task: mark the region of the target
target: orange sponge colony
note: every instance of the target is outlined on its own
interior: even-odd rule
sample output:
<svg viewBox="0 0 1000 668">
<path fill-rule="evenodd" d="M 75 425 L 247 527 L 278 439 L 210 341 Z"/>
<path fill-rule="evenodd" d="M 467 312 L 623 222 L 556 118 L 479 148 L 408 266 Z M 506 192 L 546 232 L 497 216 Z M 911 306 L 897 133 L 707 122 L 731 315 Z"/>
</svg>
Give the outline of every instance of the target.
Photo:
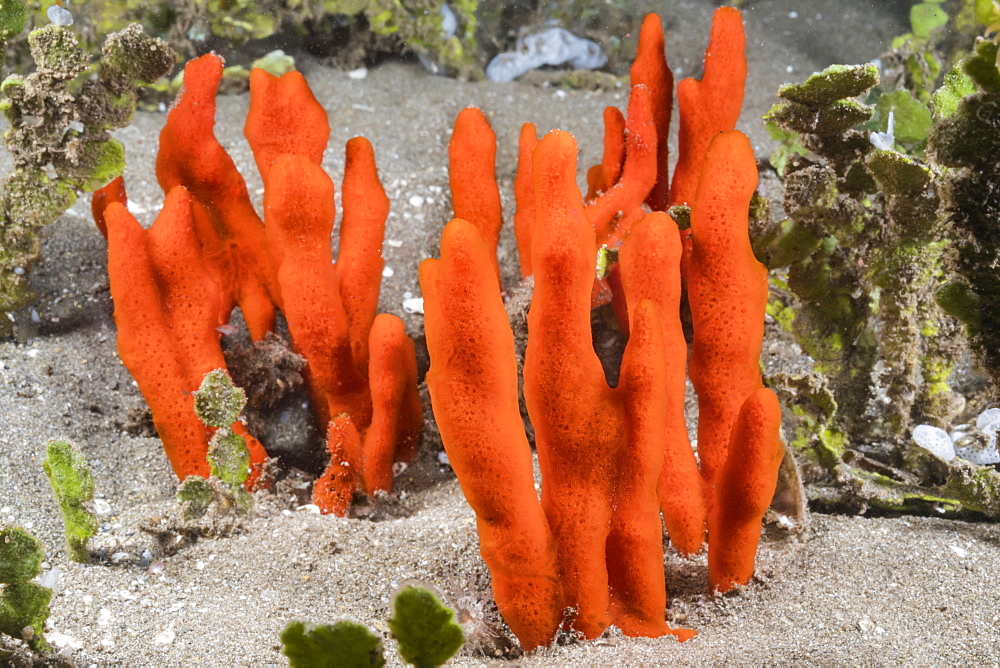
<svg viewBox="0 0 1000 668">
<path fill-rule="evenodd" d="M 207 476 L 207 439 L 198 426 L 189 395 L 207 371 L 224 366 L 216 327 L 226 323 L 235 304 L 240 306 L 253 339 L 259 340 L 273 329 L 277 308 L 285 315 L 293 349 L 307 359 L 305 374 L 315 416 L 330 440 L 331 468 L 316 487 L 314 499 L 324 512 L 346 513 L 353 493 L 391 490 L 393 462 L 413 459 L 422 424 L 413 345 L 398 317 L 376 314 L 382 268 L 381 247 L 389 203 L 378 179 L 372 146 L 362 138 L 351 139 L 347 145 L 339 255 L 334 265 L 330 243 L 335 217 L 333 182 L 319 166 L 329 137 L 328 118 L 297 71 L 276 77 L 257 69 L 250 74 L 251 104 L 244 130 L 265 185 L 263 221 L 252 206 L 242 177 L 213 134 L 215 98 L 222 71 L 222 60 L 210 53 L 187 64 L 183 91 L 162 132 L 157 164 L 159 182 L 169 194 L 161 219 L 148 233 L 153 240 L 168 225 L 185 230 L 185 249 L 161 261 L 155 253 L 162 244 L 143 241 L 143 232 L 122 204 L 127 199 L 120 180 L 97 192 L 93 201 L 95 221 L 108 227 L 109 263 L 121 354 L 152 409 L 157 429 L 179 477 L 196 473 Z M 136 283 L 151 285 L 140 305 L 134 293 Z M 254 464 L 263 462 L 263 450 L 253 441 L 258 450 Z"/>
<path fill-rule="evenodd" d="M 592 638 L 614 623 L 627 635 L 691 637 L 695 632 L 666 626 L 661 514 L 672 543 L 681 554 L 695 554 L 708 542 L 710 587 L 723 592 L 752 578 L 762 518 L 774 492 L 783 449 L 780 438 L 780 410 L 774 393 L 762 387 L 759 363 L 768 286 L 765 268 L 753 257 L 748 234 L 748 208 L 758 177 L 748 138 L 735 131 L 713 131 L 689 169 L 695 169 L 690 232 L 686 239 L 667 213 L 647 213 L 645 206 L 667 206 L 666 143 L 657 140 L 669 117 L 669 80 L 657 16 L 644 23 L 627 116 L 607 111 L 604 158 L 588 172 L 589 197 L 585 203 L 576 185 L 576 143 L 570 134 L 554 130 L 539 141 L 533 124 L 522 127 L 518 157 L 515 229 L 523 276 L 535 276 L 523 372 L 524 399 L 534 432 L 542 481 L 540 498 L 532 485 L 530 452 L 517 405 L 517 378 L 513 342 L 495 273 L 496 234 L 482 235 L 479 225 L 455 218 L 443 231 L 440 260 L 427 260 L 420 266 L 430 367 L 426 380 L 445 449 L 478 520 L 483 558 L 490 569 L 499 610 L 527 650 L 551 641 L 561 622 Z M 628 335 L 618 386 L 610 387 L 593 347 L 591 325 L 597 255 L 602 245 L 620 248 L 610 276 L 616 314 Z M 700 96 L 715 105 L 743 75 L 719 76 L 719 63 L 736 53 L 734 30 L 743 35 L 738 12 L 719 10 Z M 699 396 L 698 461 L 688 439 L 684 410 L 688 349 L 680 323 L 683 264 L 694 325 L 690 375 Z M 471 191 L 494 192 L 494 176 L 458 164 L 452 151 L 452 183 Z M 483 204 L 462 211 L 472 219 L 494 210 Z"/>
<path fill-rule="evenodd" d="M 656 306 L 643 301 L 619 388 L 608 387 L 590 340 L 590 295 L 593 278 L 594 230 L 583 214 L 582 198 L 575 184 L 575 141 L 564 132 L 547 134 L 535 151 L 533 173 L 538 212 L 533 240 L 536 292 L 529 315 L 530 336 L 525 364 L 525 397 L 534 422 L 544 485 L 541 502 L 533 487 L 530 450 L 517 407 L 517 377 L 513 341 L 492 267 L 491 250 L 473 225 L 456 218 L 443 233 L 441 260 L 426 260 L 421 267 L 421 284 L 425 299 L 425 324 L 432 361 L 427 380 L 446 451 L 478 520 L 483 558 L 491 570 L 495 595 L 502 614 L 526 650 L 552 641 L 567 605 L 577 609 L 572 626 L 592 638 L 614 623 L 630 635 L 691 637 L 692 631 L 668 629 L 665 620 L 666 595 L 657 490 L 662 458 L 664 355 Z"/>
<path fill-rule="evenodd" d="M 225 367 L 216 320 L 220 292 L 204 266 L 193 222 L 191 197 L 183 187 L 173 188 L 152 227 L 144 231 L 121 202 L 112 202 L 103 213 L 108 237 L 110 285 L 119 332 L 118 348 L 121 359 L 132 374 L 152 409 L 154 423 L 176 476 L 181 480 L 190 475 L 210 476 L 206 455 L 212 430 L 201 423 L 194 411 L 193 392 L 198 389 L 206 372 Z M 255 438 L 247 438 L 253 479 L 267 455 Z M 249 437 L 238 422 L 233 429 Z"/>
</svg>

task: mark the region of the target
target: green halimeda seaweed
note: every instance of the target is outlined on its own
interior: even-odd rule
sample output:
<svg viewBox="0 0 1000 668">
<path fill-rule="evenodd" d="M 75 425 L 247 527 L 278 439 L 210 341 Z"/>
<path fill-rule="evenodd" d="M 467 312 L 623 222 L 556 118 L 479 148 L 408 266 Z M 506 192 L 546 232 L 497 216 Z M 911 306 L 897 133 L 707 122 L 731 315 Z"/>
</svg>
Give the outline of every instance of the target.
<svg viewBox="0 0 1000 668">
<path fill-rule="evenodd" d="M 958 109 L 959 102 L 966 96 L 976 92 L 976 88 L 971 78 L 963 71 L 961 63 L 956 63 L 949 72 L 945 75 L 943 85 L 932 95 L 932 110 L 938 117 L 945 118 L 952 116 Z"/>
<path fill-rule="evenodd" d="M 185 478 L 179 486 L 176 497 L 181 506 L 185 519 L 192 520 L 197 519 L 205 515 L 215 497 L 213 488 L 208 480 L 200 476 L 192 475 Z"/>
<path fill-rule="evenodd" d="M 0 582 L 3 586 L 0 590 L 0 632 L 11 637 L 24 640 L 35 651 L 49 651 L 50 648 L 43 635 L 45 621 L 49 615 L 49 605 L 52 595 L 52 590 L 29 581 L 39 574 L 44 553 L 41 543 L 32 535 L 17 527 L 8 527 L 0 531 Z"/>
<path fill-rule="evenodd" d="M 442 665 L 464 645 L 464 636 L 461 626 L 454 621 L 454 611 L 445 605 L 428 589 L 407 585 L 396 594 L 393 605 L 393 615 L 389 620 L 389 625 L 399 644 L 399 652 L 406 661 L 420 668 L 432 668 Z"/>
<path fill-rule="evenodd" d="M 25 26 L 27 20 L 28 14 L 27 8 L 24 2 L 20 0 L 5 0 L 0 5 L 0 40 L 4 41 L 8 40 L 22 32 Z M 2 55 L 0 55 L 0 62 L 2 62 Z"/>
<path fill-rule="evenodd" d="M 393 615 L 387 622 L 398 643 L 398 651 L 406 662 L 420 668 L 432 668 L 443 665 L 461 648 L 465 641 L 462 629 L 454 620 L 454 611 L 442 603 L 438 597 L 428 589 L 412 585 L 407 585 L 397 592 L 393 602 Z M 332 625 L 315 625 L 294 621 L 290 622 L 282 633 L 283 652 L 293 668 L 355 668 L 380 667 L 386 665 L 381 639 L 363 625 L 343 619 Z"/>
<path fill-rule="evenodd" d="M 911 7 L 910 16 L 912 32 L 915 37 L 925 39 L 929 37 L 933 31 L 947 24 L 949 19 L 948 14 L 942 9 L 941 0 L 927 2 L 917 3 Z"/>
<path fill-rule="evenodd" d="M 92 474 L 82 453 L 70 442 L 54 440 L 48 443 L 43 467 L 55 494 L 65 526 L 65 531 L 71 559 L 81 563 L 87 563 L 91 557 L 86 543 L 97 532 L 98 524 L 96 516 L 83 505 L 93 500 L 95 487 Z"/>
<path fill-rule="evenodd" d="M 343 620 L 332 625 L 313 625 L 295 621 L 290 622 L 281 634 L 280 638 L 283 645 L 283 654 L 287 657 L 292 668 L 380 668 L 386 665 L 381 640 L 363 625 L 347 620 Z"/>
<path fill-rule="evenodd" d="M 929 134 L 932 123 L 932 114 L 928 106 L 917 99 L 908 90 L 902 89 L 880 95 L 875 105 L 877 120 L 888 119 L 889 113 L 893 113 L 895 141 L 911 148 L 922 148 Z"/>
<path fill-rule="evenodd" d="M 252 497 L 244 486 L 249 474 L 250 455 L 243 437 L 232 431 L 231 426 L 238 418 L 246 403 L 246 396 L 242 389 L 234 385 L 225 369 L 217 369 L 206 374 L 199 389 L 195 394 L 195 412 L 203 423 L 216 429 L 210 441 L 207 455 L 211 470 L 211 476 L 223 484 L 231 501 L 239 512 L 246 513 L 252 506 Z M 200 488 L 200 483 L 193 482 L 191 488 L 185 487 L 191 478 L 202 479 L 192 476 L 185 480 L 178 498 L 183 503 L 188 502 L 187 512 L 197 512 L 205 493 Z"/>
<path fill-rule="evenodd" d="M 228 428 L 237 420 L 246 403 L 246 395 L 242 389 L 234 385 L 227 372 L 222 369 L 216 369 L 206 374 L 199 388 L 195 393 L 195 411 L 201 421 L 208 426 L 216 428 Z"/>
</svg>

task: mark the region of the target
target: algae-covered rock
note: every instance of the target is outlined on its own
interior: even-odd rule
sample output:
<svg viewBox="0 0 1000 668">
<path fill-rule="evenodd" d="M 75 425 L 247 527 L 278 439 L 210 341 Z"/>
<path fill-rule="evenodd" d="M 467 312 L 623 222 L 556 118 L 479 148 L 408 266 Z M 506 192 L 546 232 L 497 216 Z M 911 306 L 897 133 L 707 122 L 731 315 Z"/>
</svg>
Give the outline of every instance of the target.
<svg viewBox="0 0 1000 668">
<path fill-rule="evenodd" d="M 896 151 L 888 150 L 877 150 L 870 155 L 867 162 L 867 166 L 872 173 L 879 188 L 890 195 L 907 195 L 920 193 L 930 185 L 932 178 L 932 174 L 929 167 L 910 157 Z"/>
<path fill-rule="evenodd" d="M 997 44 L 981 40 L 973 54 L 963 64 L 963 69 L 976 87 L 976 92 L 949 103 L 951 112 L 936 124 L 929 139 L 928 152 L 937 163 L 948 168 L 941 185 L 950 223 L 958 231 L 954 267 L 960 278 L 945 285 L 937 293 L 937 300 L 946 310 L 964 323 L 980 361 L 995 383 L 1000 383 L 1000 276 L 996 270 L 1000 259 L 1000 190 L 995 185 L 1000 182 L 1000 71 L 996 67 Z"/>
<path fill-rule="evenodd" d="M 778 96 L 787 100 L 809 106 L 821 106 L 835 103 L 840 100 L 856 97 L 866 92 L 879 82 L 878 68 L 871 63 L 863 65 L 848 66 L 842 65 L 833 65 L 821 72 L 813 74 L 804 83 L 782 85 L 777 92 Z"/>
<path fill-rule="evenodd" d="M 107 37 L 101 62 L 96 65 L 96 77 L 88 75 L 94 70 L 88 52 L 79 45 L 76 35 L 69 27 L 52 25 L 32 31 L 28 40 L 37 69 L 29 76 L 11 75 L 0 86 L 0 107 L 10 123 L 3 140 L 14 159 L 14 169 L 3 184 L 3 192 L 0 196 L 0 337 L 13 329 L 7 313 L 28 303 L 27 273 L 38 257 L 37 230 L 57 219 L 75 200 L 77 193 L 96 190 L 124 171 L 124 148 L 110 136 L 110 131 L 128 124 L 135 108 L 137 87 L 167 74 L 176 62 L 176 53 L 162 41 L 148 37 L 138 25 Z"/>
<path fill-rule="evenodd" d="M 943 84 L 932 96 L 932 105 L 933 113 L 942 118 L 951 117 L 957 110 L 959 104 L 963 98 L 976 92 L 976 87 L 971 77 L 963 71 L 961 63 L 956 63 L 945 76 Z"/>
<path fill-rule="evenodd" d="M 793 445 L 841 485 L 870 489 L 859 504 L 872 506 L 883 492 L 880 508 L 920 496 L 921 480 L 906 477 L 907 493 L 880 489 L 900 476 L 871 477 L 849 462 L 863 447 L 866 459 L 888 471 L 906 470 L 907 432 L 914 420 L 947 422 L 962 408 L 963 398 L 950 390 L 947 380 L 959 350 L 956 328 L 933 299 L 947 279 L 944 269 L 947 245 L 938 171 L 922 158 L 932 121 L 930 109 L 906 89 L 870 92 L 879 82 L 877 69 L 870 65 L 831 67 L 799 84 L 783 86 L 778 95 L 785 99 L 766 116 L 789 148 L 779 156 L 785 188 L 783 206 L 788 219 L 767 226 L 754 252 L 771 268 L 788 267 L 787 279 L 771 312 L 795 314 L 785 318 L 802 348 L 815 362 L 813 375 L 775 379 L 780 393 L 793 405 L 798 425 Z"/>
<path fill-rule="evenodd" d="M 476 40 L 478 0 L 310 0 L 183 0 L 178 2 L 126 0 L 88 0 L 83 17 L 98 35 L 120 30 L 128 22 L 138 22 L 154 35 L 166 39 L 187 56 L 192 57 L 213 49 L 227 55 L 253 40 L 274 39 L 284 31 L 293 31 L 303 44 L 327 43 L 335 32 L 340 43 L 358 43 L 354 37 L 343 38 L 345 32 L 372 35 L 418 55 L 428 66 L 450 74 L 471 78 L 482 77 Z M 367 47 L 373 46 L 376 40 L 368 40 Z"/>
<path fill-rule="evenodd" d="M 788 131 L 804 134 L 835 134 L 844 132 L 853 127 L 869 120 L 873 114 L 871 107 L 853 100 L 838 100 L 817 109 L 801 103 L 793 102 L 777 105 L 764 116 L 765 121 L 772 121 Z"/>
</svg>

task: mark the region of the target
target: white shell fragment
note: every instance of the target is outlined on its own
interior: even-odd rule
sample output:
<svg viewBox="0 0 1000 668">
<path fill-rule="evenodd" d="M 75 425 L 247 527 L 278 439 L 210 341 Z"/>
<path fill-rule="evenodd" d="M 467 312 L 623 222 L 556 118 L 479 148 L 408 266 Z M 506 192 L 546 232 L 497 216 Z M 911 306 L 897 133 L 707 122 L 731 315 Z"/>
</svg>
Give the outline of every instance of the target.
<svg viewBox="0 0 1000 668">
<path fill-rule="evenodd" d="M 870 132 L 870 142 L 877 148 L 881 150 L 892 150 L 894 143 L 894 112 L 890 111 L 888 115 L 888 126 L 886 132 Z"/>
<path fill-rule="evenodd" d="M 975 424 L 964 424 L 956 426 L 950 434 L 939 428 L 929 425 L 919 425 L 913 429 L 912 438 L 915 443 L 945 461 L 950 461 L 955 457 L 983 466 L 1000 463 L 1000 446 L 998 446 L 998 431 L 1000 431 L 1000 408 L 991 408 L 982 412 L 977 418 Z"/>
<path fill-rule="evenodd" d="M 956 456 L 954 444 L 948 433 L 943 429 L 930 425 L 922 424 L 917 426 L 913 429 L 912 436 L 915 443 L 935 456 L 945 461 L 950 461 Z"/>
<path fill-rule="evenodd" d="M 981 413 L 977 418 L 976 423 L 976 427 L 985 434 L 989 436 L 992 431 L 994 438 L 1000 426 L 1000 408 L 989 408 Z"/>
<path fill-rule="evenodd" d="M 442 19 L 441 29 L 445 39 L 449 39 L 455 35 L 458 28 L 458 20 L 453 10 L 447 3 L 443 3 L 440 7 L 440 12 Z"/>
<path fill-rule="evenodd" d="M 984 411 L 977 417 L 975 429 L 968 432 L 961 437 L 955 440 L 956 454 L 960 457 L 978 465 L 987 465 L 1000 463 L 1000 449 L 998 449 L 997 434 L 1000 427 L 1000 408 L 991 408 Z"/>
<path fill-rule="evenodd" d="M 53 25 L 62 26 L 73 26 L 74 20 L 72 13 L 66 9 L 58 5 L 53 5 L 48 8 L 46 13 L 48 18 Z"/>
<path fill-rule="evenodd" d="M 514 51 L 501 53 L 494 57 L 486 67 L 486 76 L 493 82 L 509 82 L 529 71 L 545 65 L 557 65 L 568 64 L 575 69 L 594 69 L 602 66 L 607 62 L 607 58 L 601 51 L 600 45 L 593 41 L 578 37 L 563 28 L 554 27 L 519 37 Z"/>
</svg>

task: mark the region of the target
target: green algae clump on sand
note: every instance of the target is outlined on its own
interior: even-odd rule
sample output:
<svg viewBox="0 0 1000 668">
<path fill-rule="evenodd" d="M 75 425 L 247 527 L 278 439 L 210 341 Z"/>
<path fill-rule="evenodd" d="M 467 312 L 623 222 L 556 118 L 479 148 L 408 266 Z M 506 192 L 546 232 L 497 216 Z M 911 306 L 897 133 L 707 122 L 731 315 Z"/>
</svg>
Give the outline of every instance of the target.
<svg viewBox="0 0 1000 668">
<path fill-rule="evenodd" d="M 399 654 L 406 662 L 419 668 L 434 668 L 445 664 L 465 643 L 462 627 L 454 621 L 454 611 L 446 605 L 429 589 L 413 585 L 405 585 L 396 594 L 393 601 L 393 615 L 387 622 L 398 643 Z M 290 622 L 281 634 L 284 653 L 293 668 L 380 668 L 386 664 L 382 641 L 365 626 L 349 620 L 342 620 L 332 625 L 316 625 L 295 621 Z"/>
<path fill-rule="evenodd" d="M 65 524 L 65 531 L 71 559 L 81 563 L 87 563 L 91 557 L 86 543 L 97 532 L 98 522 L 95 515 L 83 505 L 93 500 L 94 494 L 94 481 L 93 476 L 81 452 L 71 442 L 55 440 L 48 443 L 43 468 L 51 484 Z"/>
<path fill-rule="evenodd" d="M 41 563 L 44 555 L 41 543 L 29 533 L 17 527 L 8 527 L 0 531 L 0 584 L 4 585 L 0 591 L 0 632 L 11 637 L 24 640 L 32 650 L 40 652 L 49 651 L 49 646 L 43 635 L 45 621 L 49 615 L 49 605 L 52 595 L 52 590 L 30 581 L 40 573 Z"/>
</svg>

